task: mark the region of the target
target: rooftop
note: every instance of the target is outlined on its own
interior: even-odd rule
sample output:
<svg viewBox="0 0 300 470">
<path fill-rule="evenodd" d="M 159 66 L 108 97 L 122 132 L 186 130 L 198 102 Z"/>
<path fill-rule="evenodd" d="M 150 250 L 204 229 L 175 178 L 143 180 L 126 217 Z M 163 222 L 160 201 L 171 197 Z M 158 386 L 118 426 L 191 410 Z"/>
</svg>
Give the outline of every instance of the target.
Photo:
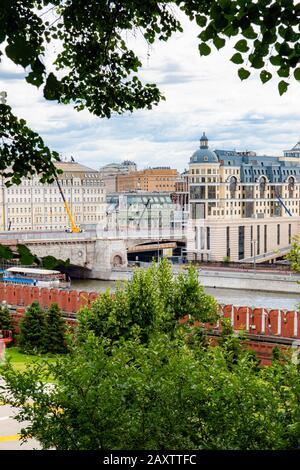
<svg viewBox="0 0 300 470">
<path fill-rule="evenodd" d="M 98 171 L 96 170 L 76 162 L 66 162 L 58 161 L 60 162 L 55 162 L 55 166 L 59 169 L 63 170 L 65 172 L 70 172 L 74 173 L 75 172 L 88 173 L 95 172 L 93 173 L 98 173 Z"/>
</svg>

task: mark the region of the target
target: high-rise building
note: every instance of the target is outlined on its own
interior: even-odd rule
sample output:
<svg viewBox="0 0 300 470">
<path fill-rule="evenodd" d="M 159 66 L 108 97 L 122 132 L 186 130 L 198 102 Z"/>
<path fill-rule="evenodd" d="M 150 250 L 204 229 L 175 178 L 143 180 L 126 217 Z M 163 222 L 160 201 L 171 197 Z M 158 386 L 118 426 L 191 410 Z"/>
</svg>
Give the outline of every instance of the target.
<svg viewBox="0 0 300 470">
<path fill-rule="evenodd" d="M 5 182 L 3 176 L 0 180 L 0 230 L 57 230 L 69 227 L 70 223 L 64 204 L 56 182 L 49 184 L 42 184 L 37 175 L 30 179 L 24 177 L 20 185 L 5 186 Z M 105 219 L 106 199 L 105 188 L 98 171 L 72 161 L 73 162 L 57 162 L 55 166 L 64 172 L 58 176 L 61 186 L 74 218 L 77 224 L 97 224 Z"/>
<path fill-rule="evenodd" d="M 208 140 L 204 132 L 200 142 L 200 148 L 190 157 L 189 172 L 189 200 L 190 212 L 187 251 L 190 259 L 207 260 L 222 260 L 226 257 L 233 261 L 243 261 L 255 256 L 263 258 L 274 250 L 284 251 L 291 244 L 292 236 L 299 233 L 300 224 L 300 143 L 279 157 L 260 155 L 250 151 L 240 152 L 233 150 L 211 150 L 208 145 Z"/>
</svg>

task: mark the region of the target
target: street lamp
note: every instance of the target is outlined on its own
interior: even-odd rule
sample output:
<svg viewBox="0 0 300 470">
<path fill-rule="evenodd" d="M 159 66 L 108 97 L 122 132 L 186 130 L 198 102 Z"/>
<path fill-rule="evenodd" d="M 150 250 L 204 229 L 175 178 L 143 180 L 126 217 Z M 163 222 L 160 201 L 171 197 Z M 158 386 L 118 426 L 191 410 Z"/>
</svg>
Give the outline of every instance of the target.
<svg viewBox="0 0 300 470">
<path fill-rule="evenodd" d="M 253 262 L 254 272 L 256 269 L 256 244 L 257 240 L 252 240 L 253 257 Z"/>
</svg>

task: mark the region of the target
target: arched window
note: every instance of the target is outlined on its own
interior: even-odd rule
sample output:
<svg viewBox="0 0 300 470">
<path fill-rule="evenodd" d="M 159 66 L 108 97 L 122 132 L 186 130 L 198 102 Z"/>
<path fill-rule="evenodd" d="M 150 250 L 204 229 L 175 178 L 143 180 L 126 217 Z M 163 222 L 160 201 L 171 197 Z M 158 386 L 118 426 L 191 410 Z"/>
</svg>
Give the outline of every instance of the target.
<svg viewBox="0 0 300 470">
<path fill-rule="evenodd" d="M 293 177 L 291 175 L 288 179 L 288 188 L 289 198 L 293 198 L 294 197 L 295 181 Z"/>
<path fill-rule="evenodd" d="M 237 181 L 236 177 L 232 176 L 229 181 L 229 185 L 230 195 L 231 199 L 234 199 L 235 197 L 237 186 Z"/>
<path fill-rule="evenodd" d="M 265 193 L 267 181 L 265 177 L 261 177 L 259 181 L 260 198 L 264 198 L 265 197 Z"/>
</svg>

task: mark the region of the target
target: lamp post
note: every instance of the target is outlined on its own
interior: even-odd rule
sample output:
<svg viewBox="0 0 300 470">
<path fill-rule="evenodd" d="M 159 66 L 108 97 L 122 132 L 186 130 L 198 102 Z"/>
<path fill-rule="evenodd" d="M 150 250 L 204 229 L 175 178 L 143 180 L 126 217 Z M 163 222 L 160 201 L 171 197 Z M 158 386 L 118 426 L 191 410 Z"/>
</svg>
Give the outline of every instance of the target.
<svg viewBox="0 0 300 470">
<path fill-rule="evenodd" d="M 256 244 L 257 240 L 252 240 L 253 254 L 253 263 L 254 273 L 256 269 Z"/>
</svg>

